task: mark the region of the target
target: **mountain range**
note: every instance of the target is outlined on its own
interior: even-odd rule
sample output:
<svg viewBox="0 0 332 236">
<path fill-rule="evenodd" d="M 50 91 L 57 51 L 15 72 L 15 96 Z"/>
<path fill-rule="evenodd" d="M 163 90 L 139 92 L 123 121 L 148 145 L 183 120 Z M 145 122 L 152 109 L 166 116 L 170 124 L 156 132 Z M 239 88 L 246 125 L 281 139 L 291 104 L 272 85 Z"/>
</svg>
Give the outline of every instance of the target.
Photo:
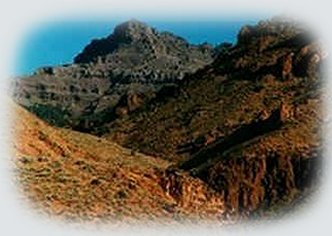
<svg viewBox="0 0 332 236">
<path fill-rule="evenodd" d="M 49 211 L 67 217 L 109 217 L 153 219 L 160 217 L 183 219 L 191 218 L 224 220 L 230 216 L 237 218 L 252 216 L 275 216 L 293 208 L 314 193 L 321 175 L 323 114 L 321 108 L 323 101 L 323 69 L 326 53 L 313 35 L 299 23 L 279 18 L 261 21 L 255 26 L 243 26 L 238 35 L 236 44 L 222 43 L 216 47 L 207 44 L 193 45 L 171 33 L 158 31 L 135 19 L 121 24 L 106 38 L 94 40 L 75 57 L 73 64 L 40 69 L 30 76 L 16 79 L 12 84 L 12 98 L 20 107 L 14 104 L 17 120 L 13 131 L 17 137 L 14 141 L 19 179 L 30 198 Z"/>
</svg>

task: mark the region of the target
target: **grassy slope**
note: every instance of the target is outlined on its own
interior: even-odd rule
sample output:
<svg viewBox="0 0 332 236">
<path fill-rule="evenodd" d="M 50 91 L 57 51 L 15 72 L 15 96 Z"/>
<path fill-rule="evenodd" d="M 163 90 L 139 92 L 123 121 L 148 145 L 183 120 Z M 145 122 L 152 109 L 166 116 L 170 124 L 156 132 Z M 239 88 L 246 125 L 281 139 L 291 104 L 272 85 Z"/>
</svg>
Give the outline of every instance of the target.
<svg viewBox="0 0 332 236">
<path fill-rule="evenodd" d="M 169 163 L 161 159 L 155 158 L 132 152 L 106 140 L 90 135 L 52 127 L 20 107 L 14 106 L 16 118 L 12 129 L 15 136 L 14 140 L 15 162 L 18 173 L 17 177 L 27 197 L 39 208 L 44 212 L 71 219 L 79 219 L 92 220 L 97 218 L 122 220 L 127 219 L 153 220 L 167 218 L 181 217 L 185 219 L 189 216 L 200 217 L 210 215 L 219 218 L 223 208 L 221 200 L 206 187 L 202 181 L 194 179 L 186 174 L 180 174 L 176 183 L 180 194 L 169 192 L 165 187 L 169 177 L 164 172 Z"/>
</svg>

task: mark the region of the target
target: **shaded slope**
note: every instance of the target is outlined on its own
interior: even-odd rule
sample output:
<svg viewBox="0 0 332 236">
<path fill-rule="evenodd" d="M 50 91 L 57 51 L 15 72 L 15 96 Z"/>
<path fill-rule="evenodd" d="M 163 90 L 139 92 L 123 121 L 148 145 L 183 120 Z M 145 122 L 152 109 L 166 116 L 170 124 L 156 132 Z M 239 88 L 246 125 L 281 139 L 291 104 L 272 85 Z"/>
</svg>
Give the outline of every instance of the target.
<svg viewBox="0 0 332 236">
<path fill-rule="evenodd" d="M 262 135 L 261 134 L 247 140 L 228 147 L 223 146 L 224 140 L 216 142 L 206 146 L 203 150 L 193 155 L 192 159 L 184 163 L 179 167 L 189 170 L 193 176 L 198 176 L 215 189 L 222 192 L 224 201 L 226 202 L 227 208 L 242 212 L 254 211 L 260 209 L 265 209 L 266 211 L 279 204 L 283 204 L 290 205 L 299 198 L 310 197 L 319 184 L 319 179 L 322 169 L 322 139 L 321 134 L 322 124 L 322 116 L 317 109 L 322 103 L 318 98 L 312 98 L 298 105 L 295 115 L 282 122 L 280 128 Z M 261 210 L 260 214 L 267 214 Z"/>
</svg>

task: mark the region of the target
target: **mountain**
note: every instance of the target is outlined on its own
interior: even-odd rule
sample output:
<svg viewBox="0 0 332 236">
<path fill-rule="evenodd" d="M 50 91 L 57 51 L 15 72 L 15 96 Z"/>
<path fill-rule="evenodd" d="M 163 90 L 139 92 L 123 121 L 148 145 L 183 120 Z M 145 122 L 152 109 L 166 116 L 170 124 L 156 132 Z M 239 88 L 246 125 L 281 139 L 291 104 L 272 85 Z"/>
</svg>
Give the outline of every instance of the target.
<svg viewBox="0 0 332 236">
<path fill-rule="evenodd" d="M 70 128 L 66 129 L 51 127 L 22 108 L 18 108 L 17 143 L 19 177 L 22 183 L 26 183 L 28 195 L 48 209 L 57 199 L 66 215 L 91 215 L 103 208 L 101 215 L 139 218 L 149 215 L 154 219 L 160 217 L 210 217 L 221 220 L 231 215 L 237 217 L 280 215 L 312 197 L 317 189 L 321 174 L 324 120 L 322 109 L 324 95 L 323 70 L 326 54 L 316 38 L 299 23 L 281 18 L 275 18 L 244 27 L 239 31 L 236 45 L 224 43 L 213 49 L 209 45 L 194 46 L 169 33 L 160 33 L 140 22 L 130 21 L 120 25 L 106 38 L 92 41 L 75 59 L 75 64 L 54 68 L 43 68 L 33 76 L 15 80 L 13 93 L 15 101 L 49 123 Z M 149 77 L 147 71 L 152 71 L 156 76 Z M 178 63 L 179 68 L 175 70 L 172 63 Z M 100 208 L 94 208 L 95 202 Z"/>
<path fill-rule="evenodd" d="M 244 26 L 239 33 L 237 44 L 224 50 L 212 64 L 183 80 L 170 96 L 157 97 L 140 111 L 129 116 L 118 119 L 107 125 L 108 132 L 103 136 L 126 147 L 153 156 L 157 155 L 176 164 L 177 169 L 188 171 L 193 176 L 200 178 L 222 195 L 228 209 L 237 212 L 256 212 L 265 207 L 270 207 L 284 201 L 292 202 L 309 193 L 315 185 L 320 172 L 322 141 L 321 133 L 322 125 L 322 74 L 321 69 L 325 56 L 316 39 L 299 24 L 278 18 L 262 22 L 255 26 Z"/>
<path fill-rule="evenodd" d="M 178 81 L 183 79 L 186 75 L 194 72 L 212 62 L 214 51 L 213 47 L 207 44 L 199 45 L 191 45 L 184 39 L 167 32 L 160 32 L 139 21 L 131 20 L 115 27 L 114 32 L 105 38 L 92 40 L 74 59 L 73 64 L 56 67 L 45 67 L 38 70 L 31 76 L 17 79 L 13 82 L 12 91 L 15 101 L 52 124 L 62 127 L 70 127 L 76 130 L 90 132 L 105 123 L 134 111 L 150 100 L 166 85 L 166 90 Z"/>
<path fill-rule="evenodd" d="M 61 219 L 96 221 L 113 220 L 140 221 L 153 220 L 164 224 L 176 220 L 181 220 L 221 217 L 224 213 L 223 202 L 217 193 L 209 189 L 203 181 L 194 178 L 183 172 L 177 172 L 166 170 L 170 163 L 156 157 L 151 157 L 123 148 L 116 144 L 91 135 L 51 126 L 26 110 L 12 103 L 11 105 L 16 118 L 11 128 L 14 137 L 12 146 L 14 152 L 15 176 L 25 196 L 39 212 L 53 215 Z"/>
</svg>

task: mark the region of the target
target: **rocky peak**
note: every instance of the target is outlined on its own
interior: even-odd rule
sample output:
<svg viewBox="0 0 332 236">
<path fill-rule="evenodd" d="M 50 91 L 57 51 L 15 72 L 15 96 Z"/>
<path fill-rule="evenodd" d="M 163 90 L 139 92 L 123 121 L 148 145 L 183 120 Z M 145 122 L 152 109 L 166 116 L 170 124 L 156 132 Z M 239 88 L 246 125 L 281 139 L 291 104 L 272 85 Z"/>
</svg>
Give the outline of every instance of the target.
<svg viewBox="0 0 332 236">
<path fill-rule="evenodd" d="M 146 24 L 137 20 L 130 20 L 128 21 L 123 23 L 115 27 L 113 34 L 109 37 L 112 37 L 118 39 L 123 39 L 128 40 L 128 39 L 132 41 L 138 40 L 142 38 L 156 34 L 156 31 L 152 28 L 150 27 Z"/>
<path fill-rule="evenodd" d="M 112 34 L 105 38 L 92 40 L 92 42 L 84 48 L 82 52 L 75 57 L 74 62 L 77 63 L 86 63 L 98 61 L 97 60 L 98 57 L 102 57 L 112 53 L 118 50 L 125 45 L 133 45 L 138 43 L 142 45 L 150 45 L 158 41 L 157 37 L 158 35 L 157 31 L 146 24 L 142 22 L 135 20 L 130 20 L 116 26 Z"/>
</svg>

